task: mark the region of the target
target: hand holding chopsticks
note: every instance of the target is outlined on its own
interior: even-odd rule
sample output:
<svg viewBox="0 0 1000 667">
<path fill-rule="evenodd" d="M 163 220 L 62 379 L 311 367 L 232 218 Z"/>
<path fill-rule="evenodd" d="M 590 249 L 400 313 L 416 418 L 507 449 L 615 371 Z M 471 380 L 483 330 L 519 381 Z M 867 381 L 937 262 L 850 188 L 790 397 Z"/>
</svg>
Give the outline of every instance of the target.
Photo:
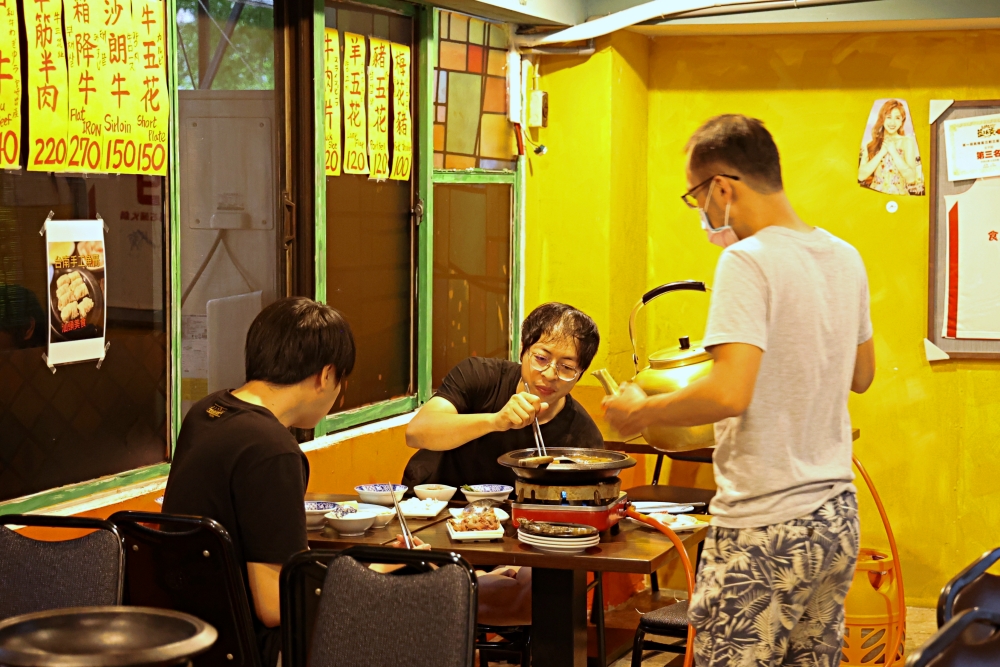
<svg viewBox="0 0 1000 667">
<path fill-rule="evenodd" d="M 537 413 L 536 414 L 532 425 L 538 456 L 547 456 L 547 453 L 538 422 Z M 523 381 L 526 392 L 527 391 L 531 393 L 526 381 Z"/>
</svg>

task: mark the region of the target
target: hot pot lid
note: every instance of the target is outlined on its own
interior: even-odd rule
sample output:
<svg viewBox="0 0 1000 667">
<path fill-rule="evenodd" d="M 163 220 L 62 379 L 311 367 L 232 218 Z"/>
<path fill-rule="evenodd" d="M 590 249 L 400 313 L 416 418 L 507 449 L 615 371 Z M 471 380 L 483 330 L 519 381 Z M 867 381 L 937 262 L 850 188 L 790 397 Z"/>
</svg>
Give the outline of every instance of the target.
<svg viewBox="0 0 1000 667">
<path fill-rule="evenodd" d="M 705 361 L 711 360 L 713 356 L 696 342 L 693 346 L 687 336 L 679 338 L 679 346 L 655 352 L 649 355 L 649 364 L 651 368 L 659 370 L 688 366 Z"/>
</svg>

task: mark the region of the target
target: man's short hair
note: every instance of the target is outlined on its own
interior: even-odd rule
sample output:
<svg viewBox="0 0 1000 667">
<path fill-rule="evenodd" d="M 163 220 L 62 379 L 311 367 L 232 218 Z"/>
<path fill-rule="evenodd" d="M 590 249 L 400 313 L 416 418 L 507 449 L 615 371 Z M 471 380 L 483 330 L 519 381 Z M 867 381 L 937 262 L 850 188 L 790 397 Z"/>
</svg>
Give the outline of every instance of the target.
<svg viewBox="0 0 1000 667">
<path fill-rule="evenodd" d="M 320 372 L 328 365 L 334 366 L 337 381 L 341 382 L 353 371 L 356 350 L 352 332 L 349 324 L 340 312 L 329 306 L 304 297 L 281 298 L 263 309 L 251 324 L 246 338 L 245 357 L 246 381 L 256 380 L 283 386 L 293 385 Z"/>
<path fill-rule="evenodd" d="M 686 147 L 692 172 L 708 177 L 710 170 L 734 171 L 754 190 L 766 194 L 778 192 L 783 189 L 779 151 L 771 135 L 760 120 L 737 114 L 727 114 L 714 117 L 703 124 L 690 138 Z"/>
<path fill-rule="evenodd" d="M 568 304 L 554 302 L 544 304 L 534 309 L 523 322 L 521 334 L 521 357 L 542 338 L 563 339 L 573 339 L 577 346 L 577 355 L 581 370 L 587 370 L 599 347 L 600 337 L 597 325 L 588 315 Z"/>
</svg>

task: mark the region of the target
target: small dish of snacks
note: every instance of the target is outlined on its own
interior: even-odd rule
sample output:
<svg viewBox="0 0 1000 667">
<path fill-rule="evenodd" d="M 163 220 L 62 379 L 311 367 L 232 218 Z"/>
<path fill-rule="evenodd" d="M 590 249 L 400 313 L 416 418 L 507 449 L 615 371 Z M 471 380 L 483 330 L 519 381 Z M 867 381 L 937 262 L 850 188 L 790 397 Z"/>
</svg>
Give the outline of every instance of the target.
<svg viewBox="0 0 1000 667">
<path fill-rule="evenodd" d="M 468 506 L 457 514 L 453 511 L 453 518 L 447 520 L 447 529 L 452 540 L 459 541 L 489 541 L 503 538 L 504 534 L 500 514 L 507 518 L 506 512 L 492 508 Z"/>
</svg>

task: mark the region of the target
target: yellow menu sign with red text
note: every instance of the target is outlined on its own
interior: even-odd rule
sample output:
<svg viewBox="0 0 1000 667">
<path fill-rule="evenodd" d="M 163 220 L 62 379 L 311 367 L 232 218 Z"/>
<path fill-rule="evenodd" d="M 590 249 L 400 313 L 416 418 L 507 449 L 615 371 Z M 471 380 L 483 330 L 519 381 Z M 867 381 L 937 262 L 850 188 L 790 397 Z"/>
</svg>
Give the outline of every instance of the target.
<svg viewBox="0 0 1000 667">
<path fill-rule="evenodd" d="M 133 87 L 140 95 L 133 106 L 132 135 L 138 155 L 134 173 L 165 176 L 167 172 L 167 136 L 169 117 L 169 98 L 166 75 L 165 20 L 165 2 L 161 0 L 132 0 L 135 35 L 135 49 L 137 56 L 132 63 L 134 83 Z"/>
<path fill-rule="evenodd" d="M 344 132 L 344 172 L 348 174 L 369 174 L 367 136 L 367 123 L 365 97 L 366 84 L 365 80 L 367 52 L 365 36 L 345 31 L 344 36 Z"/>
<path fill-rule="evenodd" d="M 370 180 L 383 180 L 389 177 L 388 129 L 390 108 L 389 83 L 390 49 L 388 41 L 375 38 L 370 38 L 371 55 L 368 70 L 368 148 L 371 171 Z"/>
<path fill-rule="evenodd" d="M 4 0 L 0 6 L 0 169 L 17 169 L 20 165 L 21 122 L 21 64 L 17 5 L 15 0 Z"/>
<path fill-rule="evenodd" d="M 325 175 L 338 177 L 341 173 L 341 88 L 340 47 L 338 30 L 325 27 L 324 38 L 324 99 Z"/>
<path fill-rule="evenodd" d="M 27 82 L 29 133 L 31 143 L 28 156 L 28 170 L 58 172 L 65 171 L 68 157 L 67 132 L 68 106 L 66 61 L 62 30 L 62 4 L 60 0 L 25 0 L 24 4 L 27 50 Z"/>
<path fill-rule="evenodd" d="M 137 173 L 138 152 L 134 139 L 136 108 L 141 89 L 134 65 L 137 57 L 137 33 L 134 28 L 132 6 L 129 0 L 102 0 L 101 22 L 108 64 L 102 68 L 100 78 L 96 83 L 98 103 L 102 111 L 102 132 L 104 147 L 103 171 L 118 173 Z"/>
<path fill-rule="evenodd" d="M 102 132 L 103 117 L 102 98 L 97 92 L 98 82 L 104 81 L 103 70 L 107 63 L 102 21 L 103 0 L 64 0 L 63 7 L 67 49 L 68 77 L 67 171 L 93 172 L 102 171 L 104 166 Z"/>
<path fill-rule="evenodd" d="M 391 47 L 394 113 L 393 124 L 393 151 L 391 180 L 409 180 L 412 166 L 412 148 L 410 106 L 410 50 L 408 46 L 392 43 Z"/>
</svg>

